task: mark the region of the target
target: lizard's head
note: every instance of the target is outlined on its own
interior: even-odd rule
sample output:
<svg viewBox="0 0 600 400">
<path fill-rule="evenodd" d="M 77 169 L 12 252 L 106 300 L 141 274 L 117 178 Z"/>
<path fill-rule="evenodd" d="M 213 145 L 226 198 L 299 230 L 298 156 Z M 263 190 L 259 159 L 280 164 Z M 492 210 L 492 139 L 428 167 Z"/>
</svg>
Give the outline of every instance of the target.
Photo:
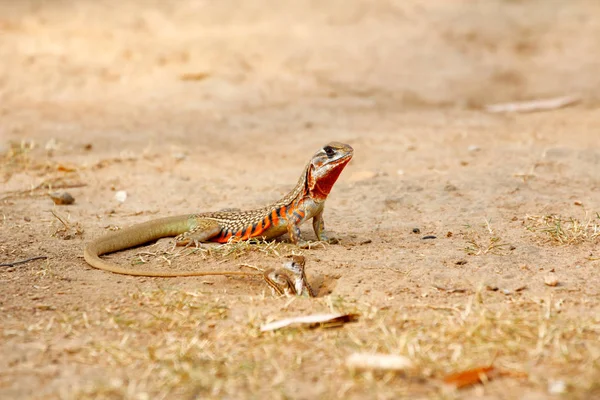
<svg viewBox="0 0 600 400">
<path fill-rule="evenodd" d="M 312 158 L 307 170 L 306 183 L 312 197 L 317 200 L 324 200 L 328 195 L 343 169 L 351 159 L 353 155 L 353 149 L 350 145 L 337 142 L 331 142 L 319 150 Z"/>
<path fill-rule="evenodd" d="M 293 255 L 292 259 L 293 260 L 288 262 L 284 263 L 284 268 L 289 271 L 293 273 L 296 276 L 301 276 L 303 275 L 303 271 L 305 268 L 305 257 L 301 255 Z"/>
</svg>

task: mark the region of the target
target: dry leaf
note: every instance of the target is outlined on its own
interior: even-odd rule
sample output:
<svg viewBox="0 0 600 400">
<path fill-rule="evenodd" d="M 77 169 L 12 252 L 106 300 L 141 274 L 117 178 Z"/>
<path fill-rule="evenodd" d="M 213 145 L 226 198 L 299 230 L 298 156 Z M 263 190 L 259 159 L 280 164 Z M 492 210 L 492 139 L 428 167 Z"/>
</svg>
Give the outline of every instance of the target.
<svg viewBox="0 0 600 400">
<path fill-rule="evenodd" d="M 488 366 L 484 367 L 479 367 L 449 375 L 444 378 L 444 383 L 452 385 L 459 389 L 476 384 L 491 380 L 495 372 L 495 368 L 492 366 Z"/>
<path fill-rule="evenodd" d="M 180 79 L 183 81 L 199 81 L 204 79 L 210 76 L 210 74 L 206 72 L 200 72 L 196 73 L 188 73 L 180 75 Z"/>
<path fill-rule="evenodd" d="M 485 106 L 485 110 L 492 113 L 513 112 L 528 112 L 552 110 L 568 106 L 576 103 L 581 99 L 577 96 L 565 96 L 561 97 L 520 102 L 513 102 L 489 105 Z"/>
<path fill-rule="evenodd" d="M 77 170 L 76 167 L 66 165 L 62 164 L 58 164 L 56 168 L 57 168 L 58 171 L 65 172 L 73 172 Z"/>
<path fill-rule="evenodd" d="M 385 370 L 402 371 L 412 367 L 413 365 L 412 361 L 408 358 L 404 356 L 378 353 L 355 353 L 347 357 L 346 364 L 349 368 L 362 369 L 376 369 Z"/>
<path fill-rule="evenodd" d="M 286 327 L 296 325 L 305 326 L 309 328 L 321 327 L 326 328 L 337 327 L 349 322 L 357 321 L 359 316 L 358 314 L 317 314 L 311 315 L 288 318 L 281 320 L 272 322 L 261 326 L 261 331 L 266 331 L 277 330 Z"/>
</svg>

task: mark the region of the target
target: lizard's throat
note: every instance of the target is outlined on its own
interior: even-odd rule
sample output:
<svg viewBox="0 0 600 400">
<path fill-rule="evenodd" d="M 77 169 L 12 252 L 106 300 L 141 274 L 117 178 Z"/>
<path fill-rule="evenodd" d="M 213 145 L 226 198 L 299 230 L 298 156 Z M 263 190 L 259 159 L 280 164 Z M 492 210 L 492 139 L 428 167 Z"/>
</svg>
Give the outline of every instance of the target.
<svg viewBox="0 0 600 400">
<path fill-rule="evenodd" d="M 325 200 L 332 189 L 339 176 L 350 159 L 348 158 L 330 168 L 321 176 L 315 176 L 314 172 L 311 167 L 309 169 L 307 179 L 309 190 L 311 197 L 316 200 Z"/>
</svg>

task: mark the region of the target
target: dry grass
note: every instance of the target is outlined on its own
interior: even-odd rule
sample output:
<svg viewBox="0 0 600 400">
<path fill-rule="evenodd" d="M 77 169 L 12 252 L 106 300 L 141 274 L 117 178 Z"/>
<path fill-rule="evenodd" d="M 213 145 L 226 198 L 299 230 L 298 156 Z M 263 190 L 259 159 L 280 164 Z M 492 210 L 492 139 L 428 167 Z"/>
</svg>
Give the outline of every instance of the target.
<svg viewBox="0 0 600 400">
<path fill-rule="evenodd" d="M 5 180 L 7 180 L 12 172 L 25 170 L 31 168 L 32 164 L 34 161 L 30 155 L 31 151 L 36 147 L 36 142 L 29 140 L 24 140 L 20 142 L 8 142 L 8 148 L 4 153 L 0 154 L 0 164 Z"/>
<path fill-rule="evenodd" d="M 530 215 L 526 216 L 524 223 L 525 228 L 534 234 L 545 242 L 558 245 L 574 245 L 589 242 L 596 243 L 600 237 L 600 213 L 596 212 L 591 217 L 587 212 L 582 221 L 574 217 L 566 217 L 559 215 Z"/>
<path fill-rule="evenodd" d="M 80 178 L 78 172 L 78 167 L 66 165 L 53 160 L 51 157 L 56 145 L 56 141 L 50 140 L 43 149 L 35 141 L 29 140 L 24 140 L 20 142 L 8 142 L 8 148 L 5 152 L 0 154 L 0 174 L 2 181 L 7 182 L 14 174 L 25 173 L 41 178 L 37 185 L 19 190 L 3 192 L 1 200 L 5 200 L 29 196 L 44 196 L 56 189 L 80 187 L 87 185 Z"/>
<path fill-rule="evenodd" d="M 482 240 L 478 238 L 472 237 L 467 243 L 467 245 L 464 250 L 469 255 L 482 255 L 487 254 L 504 255 L 510 250 L 511 246 L 509 243 L 502 242 L 502 239 L 498 237 L 491 237 L 486 240 Z"/>
<path fill-rule="evenodd" d="M 275 241 L 268 241 L 261 239 L 252 239 L 247 241 L 231 241 L 225 244 L 216 244 L 204 243 L 196 247 L 192 245 L 184 247 L 172 247 L 154 252 L 145 251 L 137 253 L 136 257 L 131 262 L 132 265 L 138 265 L 145 264 L 153 258 L 157 258 L 170 265 L 174 259 L 189 256 L 193 254 L 198 254 L 204 259 L 217 259 L 221 263 L 225 263 L 253 253 L 258 253 L 262 259 L 275 258 L 279 259 L 298 251 L 296 247 L 287 243 Z M 252 266 L 243 263 L 242 266 L 258 269 L 260 268 Z"/>
<path fill-rule="evenodd" d="M 423 308 L 415 304 L 395 308 L 383 307 L 338 297 L 314 300 L 298 299 L 282 307 L 284 300 L 261 296 L 238 298 L 208 296 L 198 291 L 175 291 L 155 290 L 148 292 L 137 291 L 105 307 L 95 307 L 84 312 L 57 313 L 40 319 L 35 325 L 4 329 L 4 339 L 8 341 L 54 343 L 38 355 L 38 368 L 57 358 L 62 365 L 76 366 L 83 380 L 75 384 L 75 398 L 118 398 L 131 399 L 253 397 L 285 398 L 310 397 L 326 398 L 369 397 L 375 392 L 386 398 L 408 395 L 456 397 L 439 382 L 447 373 L 491 364 L 516 374 L 485 384 L 489 393 L 501 393 L 508 384 L 545 391 L 550 380 L 563 380 L 571 397 L 585 398 L 598 393 L 597 381 L 600 376 L 600 319 L 596 316 L 572 315 L 562 300 L 517 298 L 505 303 L 495 302 L 495 295 L 483 291 L 462 299 L 455 306 L 442 309 Z M 360 322 L 338 329 L 316 330 L 289 329 L 262 334 L 258 329 L 262 323 L 284 316 L 331 311 L 361 313 Z M 416 366 L 405 374 L 348 370 L 345 359 L 354 352 L 376 352 L 404 355 Z"/>
<path fill-rule="evenodd" d="M 488 254 L 501 255 L 505 255 L 514 248 L 510 243 L 504 242 L 495 231 L 492 227 L 490 220 L 485 219 L 483 223 L 478 230 L 468 225 L 466 226 L 467 230 L 464 235 L 467 241 L 467 246 L 465 246 L 464 250 L 466 254 L 475 256 Z"/>
</svg>

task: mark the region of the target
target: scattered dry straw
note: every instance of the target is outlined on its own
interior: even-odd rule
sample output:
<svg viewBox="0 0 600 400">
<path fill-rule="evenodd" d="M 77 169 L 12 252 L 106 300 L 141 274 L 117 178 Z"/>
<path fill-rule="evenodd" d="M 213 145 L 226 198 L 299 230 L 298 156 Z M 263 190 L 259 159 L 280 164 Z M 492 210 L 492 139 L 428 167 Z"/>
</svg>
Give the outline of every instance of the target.
<svg viewBox="0 0 600 400">
<path fill-rule="evenodd" d="M 456 312 L 419 307 L 415 304 L 375 305 L 339 297 L 307 301 L 297 300 L 282 309 L 280 300 L 262 296 L 221 296 L 194 291 L 151 290 L 134 292 L 109 304 L 92 304 L 85 310 L 41 314 L 35 326 L 5 326 L 3 340 L 13 343 L 43 342 L 52 344 L 35 359 L 34 368 L 42 368 L 53 360 L 61 366 L 77 365 L 78 373 L 70 382 L 69 390 L 78 398 L 198 398 L 249 397 L 288 398 L 303 397 L 326 398 L 369 398 L 375 393 L 384 398 L 446 396 L 441 385 L 448 374 L 494 363 L 495 367 L 512 373 L 483 384 L 489 396 L 501 395 L 507 384 L 545 393 L 548 380 L 563 380 L 571 397 L 589 398 L 595 392 L 594 383 L 600 375 L 599 354 L 600 321 L 596 315 L 572 314 L 581 304 L 568 309 L 568 303 L 558 299 L 514 299 L 510 302 L 494 302 L 496 294 L 485 292 L 465 297 L 454 306 Z M 258 327 L 267 320 L 301 312 L 327 312 L 362 313 L 362 320 L 339 329 L 309 331 L 298 329 L 261 333 Z M 353 353 L 387 354 L 405 357 L 414 367 L 409 371 L 358 371 L 347 367 L 347 357 Z"/>
<path fill-rule="evenodd" d="M 526 216 L 524 223 L 525 228 L 546 242 L 558 245 L 573 245 L 588 242 L 597 242 L 600 237 L 600 215 L 597 211 L 593 217 L 586 214 L 583 221 L 573 217 L 565 217 L 558 215 L 530 215 Z"/>
<path fill-rule="evenodd" d="M 234 260 L 253 253 L 259 253 L 262 258 L 266 258 L 270 257 L 281 258 L 285 255 L 291 254 L 293 248 L 290 244 L 276 241 L 268 241 L 260 239 L 253 239 L 246 241 L 234 241 L 224 244 L 220 244 L 202 243 L 197 246 L 189 245 L 185 247 L 175 247 L 171 246 L 167 249 L 160 250 L 153 252 L 146 251 L 138 252 L 136 257 L 132 262 L 133 265 L 145 264 L 153 258 L 158 258 L 170 265 L 173 260 L 177 258 L 184 257 L 194 254 L 198 254 L 204 259 L 219 259 L 223 262 Z"/>
</svg>

